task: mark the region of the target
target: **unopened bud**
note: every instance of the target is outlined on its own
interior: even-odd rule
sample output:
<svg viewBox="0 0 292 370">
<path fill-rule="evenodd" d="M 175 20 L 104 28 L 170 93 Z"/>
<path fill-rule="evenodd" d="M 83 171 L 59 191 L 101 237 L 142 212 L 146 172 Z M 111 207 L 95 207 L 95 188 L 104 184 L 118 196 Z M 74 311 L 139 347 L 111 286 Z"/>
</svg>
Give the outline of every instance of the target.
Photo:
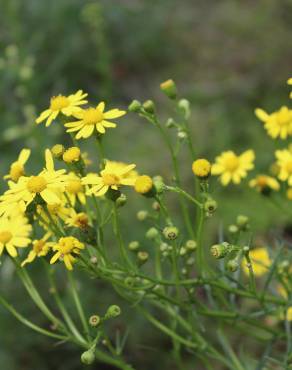
<svg viewBox="0 0 292 370">
<path fill-rule="evenodd" d="M 143 107 L 146 112 L 150 114 L 153 114 L 155 111 L 155 106 L 153 101 L 152 100 L 148 100 L 143 103 Z"/>
<path fill-rule="evenodd" d="M 169 118 L 166 123 L 166 127 L 168 128 L 172 128 L 176 126 L 175 121 L 174 122 L 173 118 Z"/>
<path fill-rule="evenodd" d="M 143 210 L 139 211 L 138 211 L 137 215 L 137 219 L 140 221 L 143 221 L 147 219 L 148 215 L 149 215 L 147 211 Z"/>
<path fill-rule="evenodd" d="M 178 130 L 177 136 L 180 141 L 184 141 L 187 137 L 187 133 L 184 131 L 180 130 L 179 132 Z"/>
<path fill-rule="evenodd" d="M 122 193 L 116 200 L 116 205 L 119 207 L 121 207 L 125 205 L 127 201 L 127 197 L 126 195 Z"/>
<path fill-rule="evenodd" d="M 163 193 L 164 189 L 165 189 L 165 185 L 163 181 L 163 178 L 160 176 L 155 176 L 153 179 L 153 183 L 157 193 L 159 194 Z"/>
<path fill-rule="evenodd" d="M 160 204 L 156 201 L 152 203 L 152 209 L 156 211 L 160 211 Z"/>
<path fill-rule="evenodd" d="M 178 106 L 180 110 L 181 109 L 183 113 L 185 119 L 188 119 L 190 116 L 190 102 L 186 99 L 182 99 L 178 102 Z"/>
<path fill-rule="evenodd" d="M 197 242 L 194 240 L 188 240 L 185 245 L 186 249 L 190 251 L 193 251 L 197 249 Z"/>
<path fill-rule="evenodd" d="M 168 226 L 163 229 L 163 234 L 166 239 L 170 240 L 174 240 L 178 237 L 179 231 L 175 226 Z"/>
<path fill-rule="evenodd" d="M 168 79 L 170 80 L 164 81 L 164 82 L 160 84 L 160 89 L 171 99 L 176 99 L 177 95 L 177 90 L 176 85 L 172 79 Z"/>
<path fill-rule="evenodd" d="M 65 151 L 65 150 L 64 146 L 60 144 L 58 144 L 54 145 L 51 149 L 51 152 L 53 156 L 53 157 L 58 159 L 62 158 L 63 154 Z"/>
<path fill-rule="evenodd" d="M 95 353 L 94 351 L 90 349 L 91 350 L 85 351 L 86 352 L 82 353 L 81 358 L 81 362 L 86 365 L 90 365 L 94 363 L 95 359 Z"/>
<path fill-rule="evenodd" d="M 235 234 L 238 233 L 239 229 L 238 226 L 232 224 L 232 226 L 231 224 L 228 228 L 228 230 L 231 234 Z"/>
<path fill-rule="evenodd" d="M 121 310 L 119 306 L 117 305 L 111 305 L 107 310 L 106 314 L 105 315 L 105 319 L 115 318 L 119 316 L 121 314 Z"/>
<path fill-rule="evenodd" d="M 136 112 L 136 113 L 140 111 L 142 106 L 140 102 L 137 100 L 133 100 L 129 106 L 128 109 L 131 112 Z"/>
<path fill-rule="evenodd" d="M 159 234 L 158 230 L 156 228 L 152 227 L 146 232 L 146 238 L 152 240 L 150 239 L 155 239 Z"/>
<path fill-rule="evenodd" d="M 97 327 L 100 323 L 101 319 L 98 315 L 94 315 L 90 317 L 89 320 L 89 325 L 93 327 Z"/>
<path fill-rule="evenodd" d="M 81 152 L 79 148 L 77 147 L 70 147 L 63 153 L 63 157 L 62 157 L 64 162 L 69 163 L 78 162 L 80 158 Z"/>
<path fill-rule="evenodd" d="M 214 245 L 211 247 L 210 251 L 212 255 L 212 256 L 218 259 L 223 258 L 228 254 L 230 250 L 230 246 L 228 243 L 224 242 L 223 243 Z"/>
<path fill-rule="evenodd" d="M 140 245 L 139 241 L 133 241 L 129 243 L 128 248 L 128 249 L 132 251 L 137 251 L 135 250 L 139 249 Z"/>
<path fill-rule="evenodd" d="M 140 251 L 137 253 L 137 257 L 140 265 L 146 263 L 149 257 L 149 256 L 148 252 L 144 251 Z"/>
<path fill-rule="evenodd" d="M 216 201 L 212 199 L 208 199 L 204 204 L 204 209 L 207 213 L 211 215 L 216 211 L 217 207 L 217 203 Z"/>
<path fill-rule="evenodd" d="M 182 256 L 186 255 L 188 251 L 185 247 L 181 247 L 179 252 L 180 256 Z"/>
<path fill-rule="evenodd" d="M 248 227 L 249 219 L 248 217 L 243 215 L 239 215 L 237 218 L 236 222 L 239 228 L 243 230 L 247 229 Z"/>
<path fill-rule="evenodd" d="M 228 271 L 233 272 L 237 271 L 239 267 L 239 262 L 238 264 L 237 260 L 233 259 L 235 260 L 229 260 L 227 263 L 227 267 Z"/>
</svg>

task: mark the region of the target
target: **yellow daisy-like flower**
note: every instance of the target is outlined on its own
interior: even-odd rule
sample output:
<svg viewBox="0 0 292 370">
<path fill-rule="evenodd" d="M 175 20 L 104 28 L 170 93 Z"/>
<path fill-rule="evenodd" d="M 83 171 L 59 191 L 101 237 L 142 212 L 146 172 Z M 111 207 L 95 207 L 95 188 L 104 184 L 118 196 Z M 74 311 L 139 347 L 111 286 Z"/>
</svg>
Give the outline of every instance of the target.
<svg viewBox="0 0 292 370">
<path fill-rule="evenodd" d="M 86 198 L 83 185 L 82 184 L 81 180 L 75 173 L 71 172 L 70 172 L 67 177 L 66 183 L 65 186 L 65 190 L 66 194 L 69 199 L 70 205 L 75 206 L 77 199 L 83 206 L 86 202 Z"/>
<path fill-rule="evenodd" d="M 18 255 L 17 248 L 21 248 L 26 247 L 30 244 L 31 241 L 29 237 L 32 228 L 30 224 L 28 224 L 28 220 L 23 215 L 19 214 L 15 214 L 10 217 L 2 216 L 0 219 L 0 257 L 2 254 L 5 248 L 11 257 L 15 257 Z"/>
<path fill-rule="evenodd" d="M 275 138 L 280 137 L 281 139 L 285 139 L 292 134 L 292 110 L 288 109 L 288 107 L 284 106 L 279 109 L 279 110 L 269 114 L 263 110 L 258 108 L 255 111 L 256 116 L 262 121 L 264 122 L 264 126 L 267 131 L 268 135 L 275 139 Z"/>
<path fill-rule="evenodd" d="M 46 167 L 36 176 L 27 177 L 23 176 L 14 184 L 10 184 L 10 189 L 5 192 L 0 198 L 2 202 L 2 207 L 7 208 L 11 207 L 11 205 L 22 201 L 26 206 L 32 202 L 38 195 L 48 204 L 57 204 L 61 202 L 61 200 L 58 195 L 65 191 L 65 183 L 67 176 L 65 174 L 66 170 L 55 170 L 53 159 L 51 152 L 47 149 L 45 153 Z"/>
<path fill-rule="evenodd" d="M 66 225 L 71 226 L 69 227 L 74 227 L 82 229 L 86 229 L 87 228 L 89 224 L 89 220 L 87 214 L 83 212 L 78 213 L 73 209 L 71 209 L 69 217 L 65 220 Z"/>
<path fill-rule="evenodd" d="M 71 116 L 82 110 L 81 109 L 80 106 L 86 104 L 88 100 L 84 100 L 88 94 L 83 92 L 82 90 L 78 90 L 75 94 L 72 94 L 68 96 L 59 95 L 57 96 L 53 96 L 50 101 L 50 107 L 41 113 L 39 117 L 36 119 L 36 123 L 38 124 L 46 120 L 46 127 L 50 126 L 53 120 L 55 120 L 60 113 L 64 114 L 66 116 Z"/>
<path fill-rule="evenodd" d="M 50 243 L 54 252 L 56 252 L 50 261 L 50 264 L 53 264 L 59 260 L 63 261 L 65 265 L 68 270 L 72 270 L 73 269 L 73 265 L 76 261 L 76 259 L 73 255 L 79 255 L 81 250 L 85 248 L 84 244 L 82 243 L 77 239 L 74 237 L 70 236 L 68 237 L 63 237 L 59 239 L 57 243 Z"/>
<path fill-rule="evenodd" d="M 109 164 L 114 172 L 119 171 L 123 171 L 127 166 L 128 168 L 129 164 L 124 162 L 116 161 L 106 160 L 107 164 Z M 130 171 L 125 173 L 122 177 L 124 178 L 128 178 L 137 179 L 137 178 L 139 175 L 137 171 L 136 170 L 132 170 Z"/>
<path fill-rule="evenodd" d="M 221 184 L 225 186 L 232 182 L 236 184 L 239 184 L 242 178 L 246 177 L 248 171 L 254 168 L 254 164 L 253 164 L 255 157 L 253 150 L 248 150 L 238 156 L 232 151 L 225 151 L 219 156 L 215 159 L 216 163 L 212 165 L 211 171 L 212 175 L 220 175 Z"/>
<path fill-rule="evenodd" d="M 77 121 L 66 123 L 64 127 L 68 127 L 67 132 L 77 132 L 76 139 L 87 138 L 93 134 L 95 130 L 100 134 L 104 134 L 107 128 L 112 128 L 116 127 L 116 124 L 107 120 L 112 119 L 118 118 L 126 114 L 126 111 L 121 110 L 117 109 L 112 109 L 107 112 L 104 111 L 105 107 L 105 103 L 101 101 L 94 109 L 93 107 L 81 110 L 81 111 L 74 114 L 73 113 L 74 117 L 78 119 Z"/>
<path fill-rule="evenodd" d="M 272 265 L 272 260 L 271 260 L 269 255 L 267 249 L 263 247 L 262 247 L 251 250 L 249 253 L 249 256 L 251 260 L 253 271 L 255 276 L 259 277 L 263 275 L 268 272 L 269 267 Z M 243 259 L 242 264 L 242 268 L 245 274 L 249 276 L 249 270 L 245 259 Z"/>
<path fill-rule="evenodd" d="M 274 178 L 270 176 L 264 175 L 259 175 L 254 178 L 255 179 L 250 180 L 249 185 L 250 187 L 254 188 L 258 191 L 262 193 L 264 193 L 271 190 L 278 191 L 280 188 L 280 186 L 277 180 Z"/>
<path fill-rule="evenodd" d="M 289 149 L 286 149 L 282 150 L 278 150 L 274 153 L 277 159 L 277 164 L 279 167 L 279 171 L 278 178 L 282 181 L 287 181 L 290 186 L 292 185 L 292 153 Z"/>
<path fill-rule="evenodd" d="M 46 233 L 43 237 L 43 238 L 35 240 L 32 243 L 32 249 L 29 253 L 27 257 L 21 264 L 23 268 L 26 264 L 31 263 L 38 257 L 43 257 L 47 255 L 50 249 L 50 245 L 47 242 L 51 234 L 50 233 Z"/>
<path fill-rule="evenodd" d="M 131 164 L 121 169 L 117 170 L 116 166 L 112 166 L 110 162 L 106 162 L 105 168 L 101 171 L 100 175 L 94 174 L 89 174 L 82 179 L 82 183 L 85 185 L 93 185 L 87 192 L 89 195 L 93 194 L 96 196 L 101 196 L 105 194 L 109 189 L 117 190 L 122 185 L 134 186 L 136 178 L 127 178 L 127 174 L 131 172 L 135 168 L 136 164 Z"/>
<path fill-rule="evenodd" d="M 31 152 L 30 149 L 22 149 L 18 157 L 17 161 L 13 162 L 10 167 L 9 174 L 5 175 L 4 178 L 5 179 L 10 179 L 15 182 L 17 182 L 19 178 L 25 174 L 24 166 L 27 161 L 29 158 Z"/>
</svg>

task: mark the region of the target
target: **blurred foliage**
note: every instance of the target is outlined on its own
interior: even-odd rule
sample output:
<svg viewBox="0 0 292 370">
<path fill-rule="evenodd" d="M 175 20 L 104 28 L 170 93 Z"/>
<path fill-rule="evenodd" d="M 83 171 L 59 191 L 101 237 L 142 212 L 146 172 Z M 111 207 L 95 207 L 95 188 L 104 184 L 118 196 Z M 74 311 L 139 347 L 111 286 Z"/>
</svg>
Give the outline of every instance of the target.
<svg viewBox="0 0 292 370">
<path fill-rule="evenodd" d="M 265 155 L 257 160 L 257 166 L 264 170 L 272 157 L 273 144 L 265 135 L 253 112 L 255 107 L 262 106 L 269 110 L 275 109 L 288 97 L 285 82 L 291 75 L 292 48 L 288 46 L 292 35 L 292 0 L 280 0 L 239 1 L 235 0 L 126 0 L 119 2 L 112 0 L 89 1 L 79 0 L 42 1 L 38 0 L 0 0 L 0 127 L 1 173 L 6 174 L 10 163 L 17 155 L 20 147 L 28 146 L 34 149 L 31 166 L 40 166 L 40 148 L 53 142 L 65 140 L 58 127 L 52 127 L 50 138 L 44 128 L 36 128 L 33 122 L 37 113 L 47 105 L 50 96 L 60 93 L 69 93 L 81 88 L 96 98 L 108 101 L 110 105 L 117 104 L 125 107 L 134 97 L 143 100 L 154 96 L 161 113 L 167 119 L 167 106 L 158 93 L 159 82 L 169 77 L 175 78 L 181 92 L 191 101 L 193 109 L 192 128 L 198 154 L 212 158 L 223 150 L 231 147 L 239 151 L 249 146 Z M 0 324 L 0 365 L 10 370 L 52 369 L 65 370 L 80 369 L 77 353 L 65 346 L 55 348 L 35 334 L 29 333 L 1 309 Z M 130 114 L 121 127 L 105 137 L 113 159 L 137 162 L 140 171 L 153 175 L 160 173 L 167 178 L 169 173 L 169 159 L 166 151 L 161 150 L 159 138 L 155 136 L 151 128 Z M 217 186 L 215 197 L 219 200 L 218 218 L 230 223 L 239 211 L 252 217 L 254 228 L 261 230 L 270 227 L 273 232 L 285 222 L 279 214 L 276 220 L 271 208 L 263 208 L 257 195 L 248 190 L 230 188 L 227 198 Z M 129 339 L 129 356 L 139 363 L 138 369 L 161 368 L 174 369 L 168 358 L 169 344 L 128 312 L 132 328 Z M 6 265 L 0 271 L 1 285 L 9 298 L 32 317 L 34 310 L 13 278 L 12 266 Z M 91 307 L 100 307 L 116 298 L 103 285 L 86 288 L 87 303 Z M 182 156 L 181 165 L 184 169 L 186 187 L 191 181 L 190 158 Z M 143 231 L 139 225 L 132 229 L 126 229 L 130 240 Z M 144 201 L 136 199 L 138 204 L 129 208 L 128 218 L 133 220 L 137 209 Z M 136 349 L 136 337 L 142 338 L 146 348 Z M 165 348 L 165 356 L 157 361 L 157 347 Z M 127 152 L 120 152 L 121 143 L 129 143 Z M 185 369 L 195 368 L 186 358 Z M 40 278 L 37 266 L 33 272 L 36 279 Z M 91 147 L 84 145 L 91 155 L 95 155 Z M 214 222 L 214 235 L 217 231 L 217 218 Z M 235 343 L 242 345 L 241 338 L 235 338 Z"/>
</svg>

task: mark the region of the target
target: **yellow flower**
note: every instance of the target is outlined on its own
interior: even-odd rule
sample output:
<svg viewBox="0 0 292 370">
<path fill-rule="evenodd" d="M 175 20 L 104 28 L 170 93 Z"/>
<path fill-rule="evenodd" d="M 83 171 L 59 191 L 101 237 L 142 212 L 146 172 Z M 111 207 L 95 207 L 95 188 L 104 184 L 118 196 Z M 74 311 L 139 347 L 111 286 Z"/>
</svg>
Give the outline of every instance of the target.
<svg viewBox="0 0 292 370">
<path fill-rule="evenodd" d="M 139 176 L 135 181 L 134 188 L 136 192 L 142 194 L 146 194 L 150 192 L 153 186 L 153 183 L 152 178 L 146 175 L 142 175 L 144 176 Z"/>
<path fill-rule="evenodd" d="M 282 106 L 279 110 L 269 114 L 263 110 L 258 108 L 255 111 L 256 116 L 262 121 L 264 122 L 264 126 L 268 133 L 268 135 L 275 139 L 275 138 L 280 137 L 281 139 L 285 139 L 292 134 L 292 111 L 285 106 Z"/>
<path fill-rule="evenodd" d="M 66 207 L 64 203 L 56 203 L 54 204 L 47 204 L 47 209 L 53 219 L 53 220 L 57 220 L 59 218 L 63 220 L 67 218 L 70 213 L 70 209 Z M 37 207 L 37 211 L 38 213 L 41 217 L 40 224 L 45 228 L 47 228 L 46 224 L 50 224 L 50 218 L 47 213 L 40 204 Z M 63 200 L 61 197 L 59 198 Z"/>
<path fill-rule="evenodd" d="M 118 172 L 122 171 L 129 166 L 129 164 L 124 162 L 116 161 L 106 160 L 106 162 L 109 166 L 110 165 L 112 171 L 116 172 L 117 170 Z M 139 175 L 137 171 L 136 170 L 132 170 L 128 172 L 127 172 L 121 177 L 126 178 L 136 179 Z"/>
<path fill-rule="evenodd" d="M 108 119 L 114 119 L 122 116 L 126 114 L 126 112 L 118 109 L 112 109 L 107 112 L 104 112 L 105 107 L 105 103 L 101 101 L 94 109 L 93 107 L 82 110 L 73 116 L 79 120 L 67 123 L 64 126 L 68 128 L 67 132 L 74 132 L 78 131 L 76 135 L 76 139 L 87 138 L 93 134 L 95 129 L 100 134 L 105 134 L 105 128 L 112 128 L 116 127 L 116 123 L 108 121 Z"/>
<path fill-rule="evenodd" d="M 15 214 L 10 217 L 2 216 L 0 219 L 0 256 L 1 256 L 5 248 L 11 257 L 16 257 L 18 254 L 16 248 L 20 248 L 27 247 L 31 241 L 29 237 L 32 228 L 25 217 L 20 214 Z"/>
<path fill-rule="evenodd" d="M 278 150 L 274 153 L 277 159 L 277 164 L 279 167 L 279 171 L 278 178 L 282 181 L 287 181 L 290 186 L 292 185 L 292 153 L 291 151 L 287 149 L 282 149 L 284 150 Z"/>
<path fill-rule="evenodd" d="M 278 182 L 275 178 L 265 175 L 259 175 L 255 177 L 257 178 L 252 179 L 249 183 L 249 186 L 253 188 L 256 188 L 257 191 L 264 193 L 271 190 L 278 191 L 280 188 L 280 186 Z"/>
<path fill-rule="evenodd" d="M 66 225 L 71 226 L 69 227 L 74 227 L 82 229 L 86 229 L 88 227 L 89 221 L 88 216 L 83 212 L 78 213 L 73 209 L 71 209 L 69 217 L 65 220 Z"/>
<path fill-rule="evenodd" d="M 69 163 L 75 162 L 79 161 L 81 154 L 81 152 L 79 148 L 77 147 L 70 147 L 63 153 L 63 157 L 62 157 L 64 162 Z"/>
<path fill-rule="evenodd" d="M 259 277 L 263 275 L 268 272 L 268 268 L 272 265 L 272 261 L 269 256 L 267 249 L 263 247 L 262 247 L 251 250 L 249 253 L 249 256 L 251 260 L 253 271 L 255 276 Z M 242 268 L 245 274 L 249 276 L 249 270 L 245 259 L 243 259 L 242 264 Z"/>
<path fill-rule="evenodd" d="M 93 185 L 88 191 L 89 195 L 93 194 L 96 196 L 101 196 L 105 194 L 109 189 L 118 190 L 118 187 L 122 185 L 134 186 L 136 179 L 134 178 L 127 178 L 127 174 L 131 172 L 135 168 L 135 164 L 131 164 L 125 167 L 118 170 L 115 165 L 113 166 L 107 160 L 104 170 L 101 171 L 100 176 L 96 174 L 89 174 L 85 177 L 82 180 L 83 185 Z"/>
<path fill-rule="evenodd" d="M 67 237 L 63 237 L 59 239 L 57 243 L 50 243 L 54 252 L 56 252 L 50 261 L 50 264 L 54 264 L 58 260 L 62 260 L 68 270 L 73 270 L 73 263 L 77 262 L 76 261 L 76 257 L 75 259 L 74 255 L 79 255 L 81 250 L 85 248 L 84 244 L 82 243 L 77 239 L 74 237 L 71 236 Z"/>
<path fill-rule="evenodd" d="M 66 96 L 60 95 L 52 97 L 50 103 L 50 107 L 41 113 L 39 117 L 36 120 L 37 125 L 45 120 L 46 120 L 46 127 L 50 126 L 53 120 L 55 120 L 60 113 L 64 114 L 66 116 L 71 116 L 80 111 L 81 111 L 80 105 L 84 105 L 88 101 L 83 99 L 89 94 L 83 92 L 82 90 L 78 90 L 75 94 L 70 94 L 72 95 Z"/>
<path fill-rule="evenodd" d="M 50 233 L 46 233 L 43 237 L 43 238 L 35 240 L 32 243 L 32 249 L 29 253 L 27 257 L 21 264 L 22 267 L 29 263 L 33 262 L 37 257 L 42 257 L 47 255 L 50 249 L 50 247 L 47 241 L 51 234 Z"/>
<path fill-rule="evenodd" d="M 55 170 L 53 159 L 51 152 L 47 149 L 45 153 L 46 167 L 36 176 L 25 177 L 25 176 L 20 177 L 17 183 L 11 184 L 11 188 L 4 193 L 0 198 L 2 202 L 2 207 L 10 207 L 12 203 L 24 202 L 25 206 L 29 205 L 38 195 L 48 204 L 57 204 L 61 202 L 58 194 L 65 191 L 65 181 L 66 179 L 65 170 Z"/>
<path fill-rule="evenodd" d="M 248 150 L 238 156 L 232 151 L 227 151 L 223 152 L 220 156 L 216 157 L 216 163 L 212 165 L 211 171 L 212 175 L 221 175 L 220 178 L 222 185 L 227 186 L 230 182 L 230 181 L 236 184 L 240 183 L 241 179 L 247 176 L 247 171 L 248 171 L 254 168 L 253 162 L 255 158 L 254 151 L 252 150 Z"/>
<path fill-rule="evenodd" d="M 83 186 L 81 180 L 75 173 L 71 172 L 70 172 L 67 177 L 66 183 L 65 186 L 65 191 L 68 198 L 71 206 L 75 206 L 77 200 L 82 204 L 84 205 L 86 203 L 86 199 Z"/>
<path fill-rule="evenodd" d="M 16 161 L 11 164 L 9 174 L 4 176 L 4 179 L 10 179 L 15 182 L 17 182 L 19 178 L 25 174 L 24 167 L 25 164 L 29 158 L 31 151 L 28 149 L 22 149 L 18 157 L 17 161 Z"/>
<path fill-rule="evenodd" d="M 204 159 L 198 159 L 192 163 L 192 170 L 195 175 L 200 178 L 205 178 L 209 176 L 211 171 L 211 164 L 208 160 Z"/>
</svg>

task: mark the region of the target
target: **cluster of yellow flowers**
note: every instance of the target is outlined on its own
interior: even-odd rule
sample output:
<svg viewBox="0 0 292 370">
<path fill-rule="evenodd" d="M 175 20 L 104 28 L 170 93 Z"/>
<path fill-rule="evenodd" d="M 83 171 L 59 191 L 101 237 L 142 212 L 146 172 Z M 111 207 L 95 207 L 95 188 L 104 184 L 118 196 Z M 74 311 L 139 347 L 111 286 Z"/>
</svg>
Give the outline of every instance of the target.
<svg viewBox="0 0 292 370">
<path fill-rule="evenodd" d="M 249 181 L 249 186 L 256 189 L 260 192 L 266 194 L 271 191 L 278 191 L 281 187 L 279 181 L 286 183 L 284 186 L 288 199 L 292 199 L 292 146 L 289 142 L 286 149 L 279 149 L 275 151 L 275 161 L 273 166 L 271 166 L 271 174 L 259 174 Z M 225 186 L 230 183 L 239 184 L 242 179 L 246 177 L 248 172 L 254 169 L 255 153 L 250 149 L 239 155 L 230 150 L 223 152 L 220 156 L 216 157 L 215 162 L 212 166 L 211 171 L 212 175 L 219 175 L 221 183 Z M 259 108 L 255 110 L 256 116 L 262 121 L 267 132 L 273 139 L 288 139 L 292 134 L 292 110 L 284 106 L 277 111 L 270 114 Z M 292 85 L 291 77 L 287 82 Z M 292 92 L 289 97 L 292 98 Z"/>
<path fill-rule="evenodd" d="M 50 262 L 52 264 L 59 260 L 63 261 L 67 269 L 71 270 L 76 259 L 85 245 L 74 236 L 67 236 L 62 231 L 63 226 L 85 230 L 91 226 L 92 221 L 89 214 L 85 210 L 89 199 L 104 196 L 107 192 L 116 191 L 122 186 L 133 186 L 138 193 L 144 193 L 150 190 L 152 186 L 152 179 L 147 176 L 139 176 L 135 169 L 135 164 L 127 164 L 120 162 L 105 160 L 99 173 L 86 173 L 86 159 L 76 145 L 66 149 L 58 143 L 53 148 L 45 150 L 45 166 L 38 174 L 27 174 L 25 166 L 32 152 L 28 149 L 23 149 L 15 162 L 11 164 L 9 173 L 3 178 L 7 180 L 8 189 L 0 197 L 0 256 L 5 249 L 11 257 L 18 257 L 18 248 L 31 247 L 27 257 L 22 263 L 22 267 L 32 262 L 38 257 L 43 257 L 53 252 Z M 50 126 L 57 119 L 66 129 L 70 135 L 76 134 L 75 139 L 87 138 L 95 133 L 97 141 L 104 134 L 106 128 L 116 127 L 116 123 L 108 121 L 122 116 L 127 112 L 117 109 L 111 109 L 105 113 L 105 105 L 102 101 L 95 107 L 80 108 L 87 103 L 87 94 L 80 90 L 74 94 L 67 96 L 60 95 L 51 98 L 49 108 L 42 112 L 35 122 L 38 124 L 45 121 L 46 126 Z M 39 225 L 43 231 L 43 235 L 38 239 L 31 239 L 32 227 L 35 223 Z M 54 161 L 55 157 L 67 168 L 56 169 Z M 74 143 L 75 138 L 71 136 Z"/>
</svg>

